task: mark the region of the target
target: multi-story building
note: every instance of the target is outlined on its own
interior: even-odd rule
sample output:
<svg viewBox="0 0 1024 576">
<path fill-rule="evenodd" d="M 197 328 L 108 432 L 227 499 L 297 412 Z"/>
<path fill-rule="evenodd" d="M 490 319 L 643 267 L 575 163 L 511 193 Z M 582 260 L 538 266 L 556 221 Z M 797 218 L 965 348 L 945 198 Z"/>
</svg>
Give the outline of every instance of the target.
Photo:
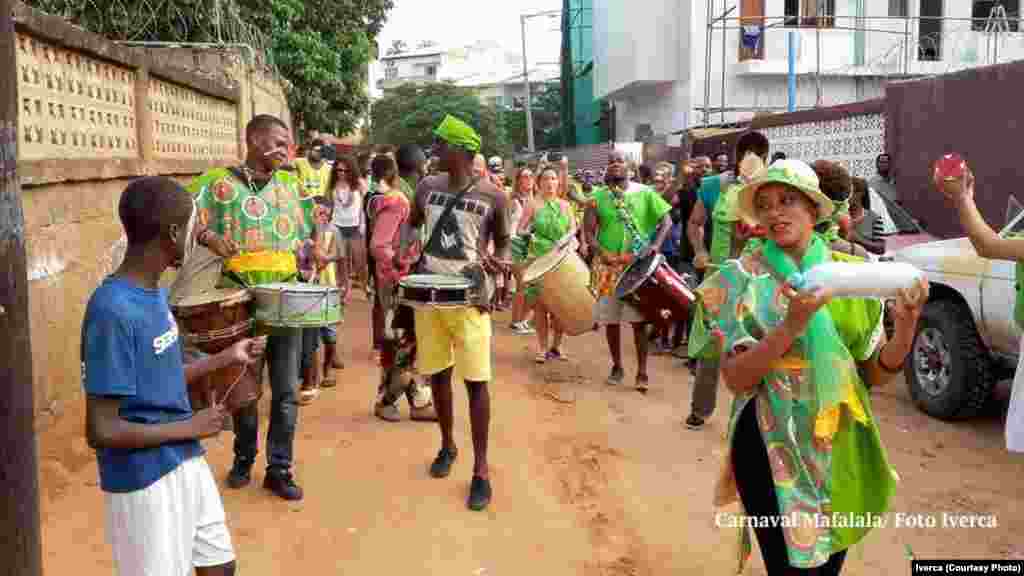
<svg viewBox="0 0 1024 576">
<path fill-rule="evenodd" d="M 408 82 L 421 83 L 434 82 L 438 81 L 440 71 L 448 59 L 445 51 L 437 47 L 423 48 L 381 57 L 377 80 L 377 88 L 386 91 Z"/>
<path fill-rule="evenodd" d="M 670 145 L 678 145 L 680 131 L 690 127 L 748 120 L 756 114 L 785 111 L 790 105 L 788 74 L 793 51 L 796 109 L 848 103 L 882 96 L 887 81 L 1024 58 L 1024 37 L 1019 32 L 1019 0 L 1001 0 L 1001 9 L 994 0 L 778 0 L 713 0 L 686 2 L 675 0 L 646 0 L 641 4 L 624 0 L 593 0 L 594 97 L 613 105 L 617 140 L 663 140 Z"/>
</svg>

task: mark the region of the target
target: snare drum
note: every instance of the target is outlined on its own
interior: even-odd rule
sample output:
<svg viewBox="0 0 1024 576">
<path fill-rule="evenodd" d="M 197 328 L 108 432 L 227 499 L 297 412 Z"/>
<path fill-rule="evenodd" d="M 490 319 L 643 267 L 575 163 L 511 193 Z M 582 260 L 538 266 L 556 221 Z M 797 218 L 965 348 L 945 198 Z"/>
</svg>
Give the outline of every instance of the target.
<svg viewBox="0 0 1024 576">
<path fill-rule="evenodd" d="M 215 289 L 206 292 L 190 295 L 182 299 L 172 307 L 172 311 L 182 326 L 186 342 L 208 354 L 215 354 L 251 335 L 252 323 L 248 307 L 252 295 L 245 289 Z"/>
<path fill-rule="evenodd" d="M 648 321 L 664 327 L 672 323 L 688 319 L 690 306 L 696 299 L 691 287 L 693 277 L 677 274 L 667 263 L 663 255 L 656 253 L 646 258 L 635 261 L 624 271 L 616 286 L 615 292 L 616 298 L 636 306 Z M 661 312 L 668 310 L 670 318 L 665 318 Z"/>
<path fill-rule="evenodd" d="M 254 318 L 260 324 L 272 327 L 307 328 L 330 326 L 341 322 L 342 312 L 340 293 L 337 287 L 325 285 L 300 283 L 272 283 L 252 287 L 251 291 L 254 299 Z"/>
<path fill-rule="evenodd" d="M 412 274 L 400 279 L 398 289 L 398 299 L 399 303 L 415 308 L 463 308 L 471 306 L 475 296 L 474 283 L 463 276 L 455 275 L 423 274 Z"/>
</svg>

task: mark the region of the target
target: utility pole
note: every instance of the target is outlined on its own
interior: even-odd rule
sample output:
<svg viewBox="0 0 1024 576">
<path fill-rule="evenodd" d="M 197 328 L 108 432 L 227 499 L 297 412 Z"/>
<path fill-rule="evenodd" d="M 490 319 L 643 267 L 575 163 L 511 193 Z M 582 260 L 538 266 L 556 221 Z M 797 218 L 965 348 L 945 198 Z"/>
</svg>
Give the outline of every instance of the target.
<svg viewBox="0 0 1024 576">
<path fill-rule="evenodd" d="M 553 17 L 561 13 L 558 9 L 530 14 L 520 14 L 521 31 L 523 55 L 523 79 L 525 86 L 525 105 L 528 145 L 529 153 L 535 152 L 535 142 L 533 126 L 531 86 L 528 73 L 528 65 L 526 47 L 526 22 L 528 19 L 542 16 Z"/>
<path fill-rule="evenodd" d="M 39 507 L 39 487 L 34 422 L 32 359 L 29 335 L 28 299 L 23 215 L 17 169 L 17 82 L 6 82 L 0 89 L 0 228 L 0 334 L 5 335 L 0 340 L 0 467 L 0 531 L 5 535 L 0 540 L 0 576 L 40 576 L 42 572 Z M 12 6 L 10 0 L 0 0 L 0 73 L 6 78 L 16 78 Z"/>
<path fill-rule="evenodd" d="M 533 128 L 532 107 L 531 87 L 529 79 L 526 46 L 526 22 L 528 15 L 520 15 L 523 58 L 523 77 L 525 88 L 525 102 L 526 122 L 528 149 L 531 154 L 535 151 L 535 141 Z"/>
</svg>

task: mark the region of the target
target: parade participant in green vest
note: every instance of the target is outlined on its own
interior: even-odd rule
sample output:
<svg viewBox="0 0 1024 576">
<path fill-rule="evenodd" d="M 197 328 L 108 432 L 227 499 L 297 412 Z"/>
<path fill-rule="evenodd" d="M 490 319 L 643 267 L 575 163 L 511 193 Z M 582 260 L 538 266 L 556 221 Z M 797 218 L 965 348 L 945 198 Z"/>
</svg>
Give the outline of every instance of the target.
<svg viewBox="0 0 1024 576">
<path fill-rule="evenodd" d="M 986 223 L 975 202 L 975 177 L 967 168 L 963 177 L 957 181 L 945 182 L 936 174 L 934 183 L 956 207 L 962 225 L 979 257 L 995 260 L 1008 260 L 1016 262 L 1016 268 L 1014 318 L 1018 327 L 1024 329 L 1024 251 L 1024 238 L 1016 235 L 1012 237 L 1002 236 L 996 232 Z M 1006 445 L 1009 451 L 1020 453 L 1024 451 L 1024 338 L 1021 342 L 1021 352 L 1013 381 L 1010 403 L 1005 426 Z"/>
<path fill-rule="evenodd" d="M 735 211 L 738 192 L 744 184 L 740 175 L 739 166 L 747 156 L 752 154 L 760 158 L 762 163 L 766 160 L 769 152 L 769 143 L 766 137 L 759 132 L 751 131 L 740 137 L 736 147 L 736 169 L 704 178 L 698 191 L 698 198 L 691 213 L 687 228 L 687 236 L 694 251 L 694 266 L 700 276 L 708 274 L 729 259 L 739 256 L 746 238 L 741 231 L 745 229 Z M 714 412 L 717 394 L 719 365 L 715 358 L 699 359 L 692 395 L 691 413 L 685 422 L 689 429 L 700 429 Z M 710 232 L 710 251 L 706 248 L 705 237 Z M 691 349 L 691 358 L 697 358 L 696 352 Z M 705 229 L 710 220 L 711 230 Z"/>
<path fill-rule="evenodd" d="M 188 187 L 195 200 L 200 228 L 199 243 L 226 259 L 224 285 L 254 285 L 295 280 L 298 271 L 295 250 L 313 234 L 313 196 L 302 187 L 293 173 L 280 169 L 287 160 L 291 135 L 286 123 L 273 116 L 257 115 L 246 126 L 246 160 L 241 166 L 213 169 L 194 179 Z M 297 419 L 297 393 L 303 333 L 297 328 L 275 329 L 269 336 L 267 348 L 272 396 L 267 444 L 267 469 L 263 486 L 286 500 L 300 500 L 304 494 L 292 476 L 293 448 Z M 228 487 L 237 489 L 249 484 L 257 453 L 258 413 L 254 402 L 234 415 L 235 461 L 227 480 Z"/>
</svg>

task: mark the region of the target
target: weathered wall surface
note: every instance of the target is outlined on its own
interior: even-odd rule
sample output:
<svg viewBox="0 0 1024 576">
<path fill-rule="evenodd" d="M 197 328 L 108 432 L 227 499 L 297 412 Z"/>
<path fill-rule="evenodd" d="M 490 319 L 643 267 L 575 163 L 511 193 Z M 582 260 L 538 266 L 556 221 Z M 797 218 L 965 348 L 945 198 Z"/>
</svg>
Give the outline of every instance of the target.
<svg viewBox="0 0 1024 576">
<path fill-rule="evenodd" d="M 210 167 L 239 162 L 244 153 L 243 126 L 254 113 L 270 113 L 290 119 L 281 84 L 239 51 L 196 51 L 188 49 L 143 49 L 120 46 L 22 5 L 15 6 L 18 106 L 18 174 L 21 181 L 25 212 L 32 333 L 33 373 L 39 427 L 62 427 L 81 435 L 80 328 L 87 299 L 99 282 L 119 263 L 126 246 L 116 212 L 120 193 L 131 179 L 143 175 L 166 175 L 184 182 Z M 41 441 L 41 458 L 61 461 L 70 468 L 91 457 L 81 442 L 72 448 Z"/>
</svg>

